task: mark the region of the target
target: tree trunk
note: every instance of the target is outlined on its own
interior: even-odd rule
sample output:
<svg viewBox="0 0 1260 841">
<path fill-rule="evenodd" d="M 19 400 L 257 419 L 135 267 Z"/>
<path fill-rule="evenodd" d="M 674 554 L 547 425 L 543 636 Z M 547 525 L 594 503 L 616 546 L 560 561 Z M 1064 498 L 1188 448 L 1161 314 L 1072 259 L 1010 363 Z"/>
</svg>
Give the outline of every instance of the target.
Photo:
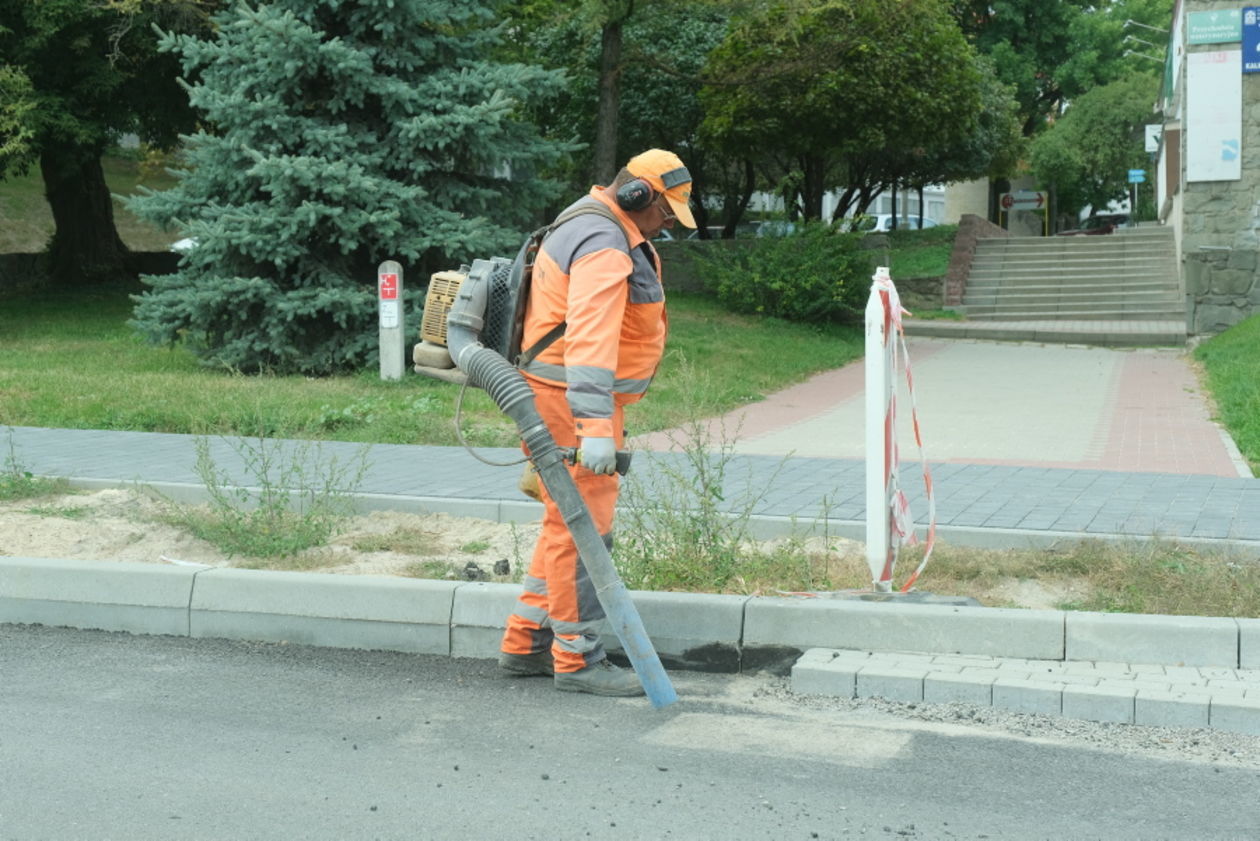
<svg viewBox="0 0 1260 841">
<path fill-rule="evenodd" d="M 77 148 L 45 148 L 40 156 L 46 197 L 54 218 L 55 232 L 48 251 L 50 279 L 57 284 L 90 284 L 122 278 L 130 274 L 130 253 L 118 235 L 115 227 L 111 194 L 106 184 L 98 150 Z"/>
<path fill-rule="evenodd" d="M 821 220 L 822 216 L 823 198 L 825 191 L 824 180 L 825 164 L 820 158 L 810 156 L 803 160 L 803 174 L 801 189 L 802 216 L 806 221 Z"/>
<path fill-rule="evenodd" d="M 622 19 L 607 22 L 602 29 L 598 108 L 593 168 L 594 183 L 606 185 L 611 183 L 618 170 L 617 147 L 621 52 L 622 46 Z"/>
</svg>

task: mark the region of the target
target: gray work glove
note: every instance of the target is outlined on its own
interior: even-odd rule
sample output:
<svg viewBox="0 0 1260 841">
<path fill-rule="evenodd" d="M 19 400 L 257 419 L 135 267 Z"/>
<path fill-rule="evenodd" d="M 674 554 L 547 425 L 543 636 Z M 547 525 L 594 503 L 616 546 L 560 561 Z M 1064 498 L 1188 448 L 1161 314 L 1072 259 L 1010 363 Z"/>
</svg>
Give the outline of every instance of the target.
<svg viewBox="0 0 1260 841">
<path fill-rule="evenodd" d="M 577 461 L 591 471 L 598 474 L 613 474 L 616 470 L 616 448 L 614 439 L 610 437 L 587 437 L 582 439 Z"/>
</svg>

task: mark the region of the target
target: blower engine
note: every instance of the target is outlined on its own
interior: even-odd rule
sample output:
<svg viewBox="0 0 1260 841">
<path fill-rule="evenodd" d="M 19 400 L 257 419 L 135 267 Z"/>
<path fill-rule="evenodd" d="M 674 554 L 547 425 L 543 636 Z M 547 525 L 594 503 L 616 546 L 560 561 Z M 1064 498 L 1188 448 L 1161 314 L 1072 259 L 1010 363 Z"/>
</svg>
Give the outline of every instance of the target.
<svg viewBox="0 0 1260 841">
<path fill-rule="evenodd" d="M 467 376 L 455 366 L 448 345 L 448 316 L 464 284 L 486 286 L 485 309 L 481 316 L 482 324 L 474 328 L 479 331 L 481 344 L 514 363 L 519 355 L 526 296 L 523 289 L 521 273 L 513 262 L 501 257 L 474 260 L 471 266 L 464 265 L 457 271 L 445 271 L 432 274 L 426 297 L 420 332 L 421 340 L 413 349 L 414 370 L 418 373 L 441 380 L 463 384 Z"/>
</svg>

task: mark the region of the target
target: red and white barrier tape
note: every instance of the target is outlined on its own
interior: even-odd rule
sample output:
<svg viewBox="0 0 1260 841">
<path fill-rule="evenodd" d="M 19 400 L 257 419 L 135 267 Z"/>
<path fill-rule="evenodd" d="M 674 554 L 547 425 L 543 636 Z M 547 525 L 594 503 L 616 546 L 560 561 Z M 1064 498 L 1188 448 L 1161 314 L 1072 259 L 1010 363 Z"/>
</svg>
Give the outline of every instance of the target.
<svg viewBox="0 0 1260 841">
<path fill-rule="evenodd" d="M 915 441 L 919 451 L 928 505 L 928 524 L 923 558 L 917 568 L 901 588 L 901 592 L 908 592 L 924 570 L 933 551 L 936 535 L 936 516 L 933 484 L 922 437 L 914 391 L 912 371 L 901 316 L 912 314 L 902 307 L 896 288 L 887 272 L 881 270 L 873 278 L 875 289 L 878 293 L 885 312 L 886 340 L 891 340 L 891 374 L 895 375 L 898 365 L 898 348 L 903 358 L 909 398 L 911 403 L 912 423 Z M 908 499 L 901 488 L 899 478 L 899 451 L 896 438 L 896 390 L 894 386 L 890 396 L 885 425 L 885 487 L 891 491 L 891 529 L 897 536 L 896 544 L 892 548 L 892 565 L 894 568 L 900 545 L 914 546 L 919 542 Z"/>
</svg>

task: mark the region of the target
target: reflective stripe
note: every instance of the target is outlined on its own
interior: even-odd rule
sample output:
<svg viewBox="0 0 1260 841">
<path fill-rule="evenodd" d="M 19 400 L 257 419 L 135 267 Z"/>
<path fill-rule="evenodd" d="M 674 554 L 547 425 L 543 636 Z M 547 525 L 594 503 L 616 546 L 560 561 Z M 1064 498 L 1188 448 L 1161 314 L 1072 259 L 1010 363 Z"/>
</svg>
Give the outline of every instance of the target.
<svg viewBox="0 0 1260 841">
<path fill-rule="evenodd" d="M 660 176 L 665 189 L 668 190 L 681 184 L 687 183 L 693 181 L 686 167 L 685 166 L 676 168 L 665 173 Z"/>
<path fill-rule="evenodd" d="M 593 630 L 588 632 L 574 631 L 566 635 L 556 634 L 553 644 L 562 650 L 570 653 L 585 656 L 602 648 L 599 636 Z"/>
<path fill-rule="evenodd" d="M 536 625 L 540 628 L 546 628 L 552 625 L 549 614 L 543 608 L 526 604 L 518 600 L 515 605 L 513 611 L 514 614 Z"/>
<path fill-rule="evenodd" d="M 535 359 L 523 368 L 524 372 L 546 380 L 567 383 L 569 368 L 546 362 L 539 362 Z M 651 380 L 613 380 L 611 389 L 621 395 L 640 395 L 647 390 L 651 384 Z M 595 368 L 599 371 L 607 371 L 607 368 Z M 582 385 L 590 385 L 589 382 Z"/>
<path fill-rule="evenodd" d="M 652 379 L 619 379 L 614 382 L 613 390 L 617 393 L 622 394 L 643 394 L 647 391 Z"/>
<path fill-rule="evenodd" d="M 599 390 L 606 392 L 612 389 L 614 385 L 614 378 L 613 371 L 606 368 L 591 366 L 575 366 L 566 366 L 567 376 L 566 381 L 572 391 L 575 387 L 584 392 L 590 393 Z"/>
<path fill-rule="evenodd" d="M 538 362 L 534 360 L 523 368 L 525 372 L 533 376 L 555 382 L 568 383 L 565 366 Z M 617 379 L 613 381 L 611 391 L 618 394 L 641 395 L 645 393 L 649 387 L 652 380 L 648 378 L 636 378 L 632 379 Z M 569 394 L 573 393 L 574 387 L 570 385 Z M 583 387 L 579 391 L 586 392 Z M 594 397 L 594 392 L 589 393 Z"/>
<path fill-rule="evenodd" d="M 575 635 L 587 635 L 594 636 L 597 640 L 600 622 L 603 617 L 598 620 L 571 622 L 553 621 L 551 626 L 558 638 L 562 635 L 570 636 Z"/>
<path fill-rule="evenodd" d="M 601 394 L 583 394 L 570 389 L 568 393 L 574 419 L 595 419 L 610 418 L 614 404 L 611 392 L 605 392 Z"/>
<path fill-rule="evenodd" d="M 525 591 L 544 596 L 548 594 L 546 581 L 542 579 L 526 574 L 523 580 L 523 587 Z"/>
<path fill-rule="evenodd" d="M 537 377 L 555 382 L 566 383 L 566 368 L 562 365 L 539 362 L 536 358 L 523 368 L 525 372 Z"/>
<path fill-rule="evenodd" d="M 612 393 L 612 372 L 601 369 L 569 368 L 568 373 L 569 380 L 566 397 L 574 418 L 606 418 L 611 417 L 614 405 Z M 607 382 L 593 382 L 581 380 L 581 374 L 597 374 Z"/>
</svg>

